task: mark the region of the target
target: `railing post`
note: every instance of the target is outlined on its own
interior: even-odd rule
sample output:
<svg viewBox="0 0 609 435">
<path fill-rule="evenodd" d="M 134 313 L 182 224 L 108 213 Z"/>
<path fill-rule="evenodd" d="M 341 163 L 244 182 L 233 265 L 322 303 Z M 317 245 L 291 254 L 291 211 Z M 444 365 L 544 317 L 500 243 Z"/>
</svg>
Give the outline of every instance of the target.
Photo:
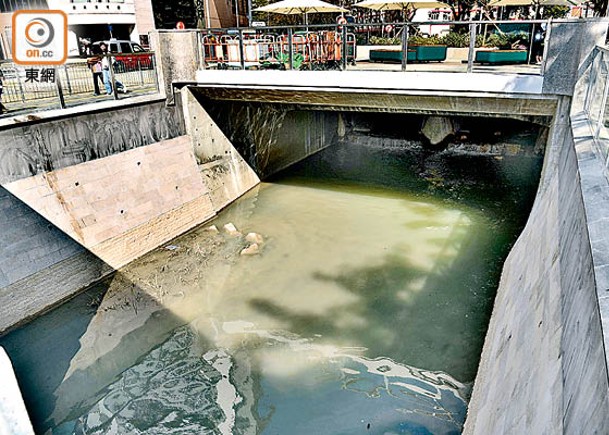
<svg viewBox="0 0 609 435">
<path fill-rule="evenodd" d="M 540 69 L 540 74 L 543 76 L 545 73 L 547 57 L 549 50 L 551 34 L 552 26 L 552 19 L 550 18 L 547 22 L 545 36 L 543 43 L 544 43 L 544 48 L 542 57 L 542 61 Z"/>
<path fill-rule="evenodd" d="M 152 69 L 154 76 L 154 81 L 156 84 L 156 90 L 157 92 L 161 92 L 161 85 L 159 82 L 159 76 L 157 68 L 156 56 L 156 52 L 151 55 L 151 63 Z"/>
<path fill-rule="evenodd" d="M 409 30 L 408 27 L 409 27 L 407 23 L 404 23 L 402 30 L 401 38 L 402 52 L 402 60 L 401 69 L 403 72 L 406 71 L 407 66 L 408 48 L 408 34 Z"/>
<path fill-rule="evenodd" d="M 112 93 L 114 99 L 117 100 L 119 99 L 118 94 L 116 83 L 114 68 L 114 65 L 112 55 L 106 55 L 108 56 L 109 64 L 109 71 L 111 83 L 111 87 Z"/>
<path fill-rule="evenodd" d="M 242 70 L 245 70 L 245 54 L 243 36 L 243 31 L 239 28 L 238 32 L 239 38 L 239 45 L 240 65 Z M 238 16 L 237 19 L 238 21 Z"/>
<path fill-rule="evenodd" d="M 59 69 L 55 67 L 55 81 L 57 94 L 61 109 L 65 109 L 66 107 L 63 91 L 60 78 L 59 75 Z"/>
<path fill-rule="evenodd" d="M 288 70 L 293 70 L 293 29 L 289 27 L 288 32 L 288 49 L 289 55 L 288 53 L 289 60 Z"/>
<path fill-rule="evenodd" d="M 586 95 L 584 101 L 584 112 L 590 115 L 590 107 L 591 95 L 593 87 L 597 79 L 597 70 L 596 66 L 598 58 L 601 58 L 600 64 L 602 61 L 602 52 L 598 52 L 597 56 L 593 60 L 591 66 L 590 75 L 586 91 Z"/>
<path fill-rule="evenodd" d="M 531 27 L 530 40 L 528 51 L 528 55 L 527 64 L 531 64 L 531 62 L 533 54 L 533 47 L 535 36 L 535 23 L 532 23 Z"/>
<path fill-rule="evenodd" d="M 68 91 L 68 92 L 71 96 L 73 92 L 72 89 L 68 70 L 67 65 L 64 64 L 63 66 L 65 72 Z M 57 75 L 58 73 L 60 71 L 57 71 Z"/>
<path fill-rule="evenodd" d="M 476 24 L 470 22 L 469 27 L 470 32 L 469 39 L 470 37 L 468 55 L 467 73 L 471 73 L 473 69 L 473 65 L 475 57 L 476 31 Z"/>
<path fill-rule="evenodd" d="M 22 81 L 19 73 L 19 70 L 14 65 L 14 70 L 18 85 L 21 96 L 22 103 L 26 103 L 26 99 Z"/>
<path fill-rule="evenodd" d="M 341 60 L 342 62 L 342 69 L 344 72 L 347 68 L 348 47 L 347 42 L 347 29 L 345 24 L 343 24 L 342 27 L 342 51 L 343 51 Z"/>
<path fill-rule="evenodd" d="M 601 63 L 601 69 L 603 66 L 606 68 L 606 72 L 604 76 L 605 80 L 600 108 L 597 125 L 594 137 L 598 138 L 604 123 L 604 116 L 606 108 L 607 103 L 607 99 L 609 95 L 609 72 L 606 64 L 603 60 Z M 601 71 L 600 78 L 604 77 Z"/>
<path fill-rule="evenodd" d="M 144 86 L 145 82 L 140 60 L 142 58 L 139 56 L 137 56 L 137 61 L 138 69 L 140 80 L 141 86 Z"/>
<path fill-rule="evenodd" d="M 199 50 L 200 54 L 199 59 L 199 66 L 201 70 L 205 70 L 206 68 L 206 51 L 204 36 L 202 31 L 197 31 L 198 38 Z"/>
</svg>

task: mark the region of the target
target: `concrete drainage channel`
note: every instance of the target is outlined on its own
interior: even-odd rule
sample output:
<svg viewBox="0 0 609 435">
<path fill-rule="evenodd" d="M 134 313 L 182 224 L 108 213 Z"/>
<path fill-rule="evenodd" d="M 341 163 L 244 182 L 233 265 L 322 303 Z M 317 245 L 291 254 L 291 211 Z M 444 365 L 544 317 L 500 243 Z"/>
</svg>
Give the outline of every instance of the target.
<svg viewBox="0 0 609 435">
<path fill-rule="evenodd" d="M 178 114 L 167 108 L 169 116 L 141 128 L 108 131 L 98 119 L 74 125 L 73 131 L 60 126 L 62 121 L 54 119 L 50 135 L 41 124 L 24 127 L 23 138 L 35 138 L 34 131 L 43 132 L 50 141 L 38 140 L 44 155 L 29 160 L 45 163 L 38 166 L 13 155 L 0 169 L 2 184 L 11 202 L 21 200 L 30 206 L 19 215 L 46 218 L 52 227 L 36 224 L 41 238 L 54 231 L 56 261 L 39 260 L 35 271 L 9 271 L 4 262 L 0 306 L 9 313 L 14 294 L 20 295 L 24 310 L 2 328 L 9 328 L 70 296 L 84 286 L 217 215 L 219 211 L 259 183 L 258 176 L 250 167 L 280 169 L 321 149 L 316 141 L 307 140 L 291 153 L 273 154 L 268 141 L 260 149 L 239 150 L 200 103 L 201 91 L 185 89 L 178 96 Z M 609 426 L 607 369 L 599 299 L 602 303 L 601 251 L 590 248 L 590 235 L 599 236 L 596 224 L 607 216 L 592 203 L 603 170 L 590 163 L 596 158 L 594 146 L 585 147 L 585 115 L 574 112 L 574 126 L 570 122 L 571 96 L 553 96 L 554 116 L 548 134 L 543 173 L 537 197 L 526 228 L 506 260 L 464 429 L 464 433 L 601 433 Z M 77 256 L 89 255 L 75 241 L 96 255 L 99 261 L 69 286 L 64 294 L 43 300 L 43 305 L 28 305 L 32 288 L 44 295 L 44 281 L 50 270 L 74 271 Z M 128 181 L 118 175 L 118 170 L 133 167 L 149 182 L 145 201 L 136 190 L 99 199 L 96 190 L 82 185 L 90 173 L 105 174 L 92 184 L 107 183 L 106 192 L 119 192 Z M 5 257 L 30 252 L 36 238 L 2 246 Z M 68 158 L 50 148 L 54 137 L 61 137 L 64 145 L 75 150 Z M 341 136 L 343 117 L 332 115 L 332 129 L 324 125 L 324 131 Z M 10 400 L 18 409 L 9 411 L 3 404 L 3 416 L 24 415 L 20 399 Z M 100 147 L 99 134 L 123 145 L 113 149 Z M 164 172 L 173 182 L 149 183 Z M 344 102 L 334 99 L 331 110 L 338 112 Z M 91 141 L 80 142 L 83 130 L 91 132 Z M 2 366 L 9 380 L 11 369 L 4 358 Z M 31 428 L 24 422 L 21 430 L 28 434 Z M 153 197 L 159 204 L 147 207 Z M 232 89 L 221 91 L 231 98 Z"/>
</svg>

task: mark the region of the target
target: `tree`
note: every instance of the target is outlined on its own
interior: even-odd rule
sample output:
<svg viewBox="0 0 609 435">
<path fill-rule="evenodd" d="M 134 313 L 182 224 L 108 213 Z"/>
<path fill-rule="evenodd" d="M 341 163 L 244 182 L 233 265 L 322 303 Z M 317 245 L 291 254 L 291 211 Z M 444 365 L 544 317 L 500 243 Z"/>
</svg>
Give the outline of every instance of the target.
<svg viewBox="0 0 609 435">
<path fill-rule="evenodd" d="M 177 22 L 183 21 L 187 28 L 197 28 L 201 21 L 199 15 L 203 15 L 197 13 L 198 8 L 195 4 L 195 0 L 152 0 L 152 4 L 155 18 L 156 27 L 160 29 L 175 29 Z"/>
<path fill-rule="evenodd" d="M 455 21 L 464 21 L 469 20 L 470 15 L 472 10 L 477 4 L 477 0 L 445 0 L 445 3 L 447 3 L 451 9 Z"/>
<path fill-rule="evenodd" d="M 587 3 L 591 5 L 594 11 L 594 16 L 600 17 L 604 17 L 607 16 L 607 12 L 609 4 L 609 0 L 591 0 Z"/>
</svg>

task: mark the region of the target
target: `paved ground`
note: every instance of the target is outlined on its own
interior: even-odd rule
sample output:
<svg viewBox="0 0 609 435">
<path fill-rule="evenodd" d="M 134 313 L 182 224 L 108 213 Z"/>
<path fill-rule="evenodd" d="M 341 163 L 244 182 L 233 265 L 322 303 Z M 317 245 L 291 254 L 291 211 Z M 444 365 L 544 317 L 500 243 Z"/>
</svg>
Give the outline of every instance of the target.
<svg viewBox="0 0 609 435">
<path fill-rule="evenodd" d="M 479 65 L 475 64 L 472 72 L 493 72 L 531 74 L 540 74 L 541 70 L 540 65 L 528 65 L 524 64 L 504 65 L 497 65 L 493 66 L 487 65 Z M 443 61 L 445 62 L 423 63 L 412 63 L 407 65 L 407 71 L 460 72 L 467 72 L 467 64 L 456 62 Z M 354 66 L 349 64 L 347 70 L 395 71 L 401 71 L 401 64 L 395 63 L 382 63 L 376 62 L 360 61 Z"/>
</svg>

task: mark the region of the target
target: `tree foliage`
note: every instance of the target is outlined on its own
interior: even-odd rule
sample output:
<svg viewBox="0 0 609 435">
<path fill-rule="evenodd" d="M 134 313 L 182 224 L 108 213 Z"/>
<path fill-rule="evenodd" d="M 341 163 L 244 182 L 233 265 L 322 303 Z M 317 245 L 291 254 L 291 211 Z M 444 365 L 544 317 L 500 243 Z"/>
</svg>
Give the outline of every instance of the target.
<svg viewBox="0 0 609 435">
<path fill-rule="evenodd" d="M 203 21 L 203 3 L 198 0 L 152 0 L 152 3 L 156 27 L 160 29 L 175 29 L 177 23 L 181 21 L 185 24 L 186 28 L 198 28 Z"/>
</svg>

